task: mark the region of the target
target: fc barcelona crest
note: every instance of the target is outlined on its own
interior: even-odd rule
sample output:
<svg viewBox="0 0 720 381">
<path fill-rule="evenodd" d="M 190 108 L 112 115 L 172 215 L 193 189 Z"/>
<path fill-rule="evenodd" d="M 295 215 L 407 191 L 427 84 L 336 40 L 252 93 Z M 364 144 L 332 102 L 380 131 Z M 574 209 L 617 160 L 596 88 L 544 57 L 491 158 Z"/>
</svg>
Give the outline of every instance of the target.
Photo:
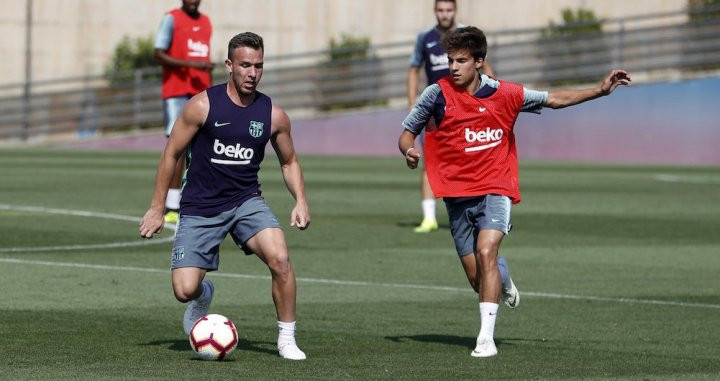
<svg viewBox="0 0 720 381">
<path fill-rule="evenodd" d="M 252 137 L 257 138 L 261 137 L 263 133 L 263 129 L 264 123 L 255 121 L 251 121 L 250 123 L 249 132 Z"/>
</svg>

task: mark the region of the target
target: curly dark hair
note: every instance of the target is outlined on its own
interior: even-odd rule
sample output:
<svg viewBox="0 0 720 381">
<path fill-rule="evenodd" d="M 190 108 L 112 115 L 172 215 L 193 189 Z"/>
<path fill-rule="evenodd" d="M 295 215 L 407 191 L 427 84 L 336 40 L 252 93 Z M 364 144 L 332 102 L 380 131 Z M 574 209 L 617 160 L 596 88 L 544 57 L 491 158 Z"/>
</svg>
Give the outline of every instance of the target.
<svg viewBox="0 0 720 381">
<path fill-rule="evenodd" d="M 441 42 L 449 53 L 465 50 L 468 50 L 474 59 L 480 58 L 485 59 L 487 52 L 487 42 L 486 37 L 482 30 L 472 26 L 468 26 L 449 31 L 443 35 Z"/>
</svg>

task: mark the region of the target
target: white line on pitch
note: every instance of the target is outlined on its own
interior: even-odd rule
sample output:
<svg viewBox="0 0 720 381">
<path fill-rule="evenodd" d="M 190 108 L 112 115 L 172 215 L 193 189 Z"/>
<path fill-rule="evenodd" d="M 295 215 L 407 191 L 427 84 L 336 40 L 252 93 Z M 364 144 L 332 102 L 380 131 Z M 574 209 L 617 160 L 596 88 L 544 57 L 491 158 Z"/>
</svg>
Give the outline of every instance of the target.
<svg viewBox="0 0 720 381">
<path fill-rule="evenodd" d="M 538 292 L 525 292 L 521 295 L 543 298 L 579 300 L 617 303 L 659 305 L 700 308 L 720 309 L 720 305 L 705 303 L 693 303 L 673 301 L 653 300 L 574 295 Z M 392 283 L 340 280 L 316 278 L 306 278 L 298 277 L 297 282 L 309 283 L 328 284 L 347 286 L 358 286 L 379 287 L 459 292 L 469 292 L 468 288 L 411 284 Z M 103 265 L 82 263 L 59 262 L 49 261 L 28 260 L 12 258 L 0 258 L 0 262 L 14 264 L 35 265 L 102 270 L 169 274 L 170 270 L 147 268 Z M 222 277 L 265 280 L 271 280 L 270 276 L 232 273 L 213 272 L 211 277 Z"/>
<path fill-rule="evenodd" d="M 716 177 L 704 176 L 682 176 L 666 174 L 658 174 L 653 177 L 656 181 L 678 183 L 701 184 L 720 184 L 720 179 Z"/>
<path fill-rule="evenodd" d="M 100 244 L 71 245 L 55 246 L 33 247 L 20 247 L 0 248 L 0 253 L 40 252 L 53 251 L 61 251 L 114 248 L 121 248 L 151 245 L 173 241 L 174 236 L 159 239 L 145 240 L 138 238 L 132 241 Z M 124 215 L 86 211 L 39 207 L 31 206 L 18 206 L 6 204 L 0 204 L 0 210 L 8 210 L 26 212 L 67 215 L 82 217 L 86 217 L 136 222 L 141 220 L 137 217 Z M 175 224 L 169 224 L 165 223 L 164 227 L 171 230 L 176 230 Z"/>
</svg>

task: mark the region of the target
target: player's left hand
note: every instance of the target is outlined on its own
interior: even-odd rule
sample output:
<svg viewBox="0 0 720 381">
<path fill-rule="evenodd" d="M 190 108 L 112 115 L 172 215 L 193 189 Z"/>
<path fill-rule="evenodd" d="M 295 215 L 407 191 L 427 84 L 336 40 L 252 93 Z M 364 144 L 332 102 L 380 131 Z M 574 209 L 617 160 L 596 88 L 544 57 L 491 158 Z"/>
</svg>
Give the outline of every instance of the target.
<svg viewBox="0 0 720 381">
<path fill-rule="evenodd" d="M 628 72 L 624 70 L 616 69 L 611 72 L 605 79 L 601 85 L 601 90 L 604 95 L 608 95 L 614 91 L 619 85 L 630 86 L 631 79 Z"/>
<path fill-rule="evenodd" d="M 301 230 L 305 230 L 309 227 L 311 218 L 310 217 L 309 208 L 307 203 L 303 202 L 297 202 L 291 213 L 291 219 L 290 226 L 295 227 Z"/>
</svg>

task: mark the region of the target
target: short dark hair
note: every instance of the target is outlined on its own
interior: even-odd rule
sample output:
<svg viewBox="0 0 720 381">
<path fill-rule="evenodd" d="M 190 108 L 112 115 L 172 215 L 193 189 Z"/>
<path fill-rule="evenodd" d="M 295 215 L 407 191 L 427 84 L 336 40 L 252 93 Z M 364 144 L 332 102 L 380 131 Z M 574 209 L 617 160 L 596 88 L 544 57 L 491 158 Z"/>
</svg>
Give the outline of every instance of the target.
<svg viewBox="0 0 720 381">
<path fill-rule="evenodd" d="M 438 4 L 436 3 L 443 2 L 449 2 L 453 3 L 454 6 L 457 7 L 456 1 L 454 0 L 435 0 L 434 5 L 435 6 Z"/>
<path fill-rule="evenodd" d="M 480 58 L 485 59 L 487 52 L 487 42 L 486 37 L 482 30 L 472 26 L 468 26 L 449 31 L 442 36 L 442 43 L 449 53 L 464 50 L 468 50 L 474 59 Z"/>
<path fill-rule="evenodd" d="M 234 36 L 229 42 L 228 47 L 228 59 L 231 59 L 232 52 L 239 47 L 248 47 L 264 51 L 264 46 L 262 37 L 254 33 L 250 32 L 244 32 Z"/>
</svg>

